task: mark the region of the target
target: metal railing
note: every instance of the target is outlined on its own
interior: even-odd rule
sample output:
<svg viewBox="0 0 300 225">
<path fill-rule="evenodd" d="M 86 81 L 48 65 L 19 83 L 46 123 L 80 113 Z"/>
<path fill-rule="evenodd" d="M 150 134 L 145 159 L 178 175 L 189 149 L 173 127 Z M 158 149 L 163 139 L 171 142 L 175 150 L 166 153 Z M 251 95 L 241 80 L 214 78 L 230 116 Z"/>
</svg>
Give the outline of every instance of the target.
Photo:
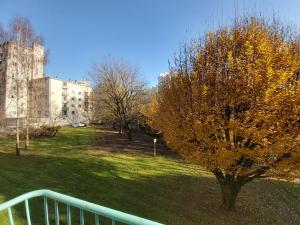
<svg viewBox="0 0 300 225">
<path fill-rule="evenodd" d="M 107 218 L 111 220 L 111 224 L 115 225 L 119 222 L 124 223 L 130 225 L 162 225 L 162 224 L 145 219 L 132 215 L 115 210 L 92 203 L 79 199 L 62 194 L 53 191 L 47 190 L 38 190 L 29 192 L 6 202 L 0 204 L 0 212 L 7 209 L 10 225 L 15 225 L 12 211 L 12 207 L 21 203 L 25 203 L 25 207 L 27 223 L 28 225 L 32 224 L 30 212 L 29 201 L 30 199 L 38 197 L 43 197 L 44 201 L 44 209 L 45 225 L 50 225 L 49 220 L 49 206 L 48 204 L 49 200 L 54 201 L 54 215 L 55 225 L 60 225 L 60 218 L 59 207 L 58 203 L 65 204 L 67 210 L 66 215 L 66 219 L 67 225 L 71 225 L 72 223 L 71 206 L 80 210 L 79 221 L 80 219 L 80 225 L 85 225 L 85 212 L 88 212 L 94 214 L 95 221 L 94 222 L 95 225 L 100 225 L 101 221 L 100 222 L 101 218 Z"/>
</svg>

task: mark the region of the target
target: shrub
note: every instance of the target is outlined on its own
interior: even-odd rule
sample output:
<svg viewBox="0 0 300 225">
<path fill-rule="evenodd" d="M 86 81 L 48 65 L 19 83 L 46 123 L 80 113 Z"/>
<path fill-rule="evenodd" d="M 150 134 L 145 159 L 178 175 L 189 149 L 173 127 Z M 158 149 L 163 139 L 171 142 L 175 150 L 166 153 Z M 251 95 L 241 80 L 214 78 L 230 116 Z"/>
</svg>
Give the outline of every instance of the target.
<svg viewBox="0 0 300 225">
<path fill-rule="evenodd" d="M 32 128 L 30 131 L 30 137 L 34 138 L 39 137 L 52 137 L 56 136 L 59 131 L 61 127 L 62 126 L 50 126 L 44 125 L 39 128 Z"/>
</svg>

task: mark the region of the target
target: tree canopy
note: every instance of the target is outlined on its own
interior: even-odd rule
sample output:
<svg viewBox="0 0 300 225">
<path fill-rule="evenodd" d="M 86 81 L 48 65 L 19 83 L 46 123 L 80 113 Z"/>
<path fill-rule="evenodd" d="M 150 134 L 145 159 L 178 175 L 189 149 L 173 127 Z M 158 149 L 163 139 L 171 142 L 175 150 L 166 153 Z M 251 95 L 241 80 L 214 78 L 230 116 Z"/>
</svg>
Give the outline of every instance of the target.
<svg viewBox="0 0 300 225">
<path fill-rule="evenodd" d="M 209 32 L 200 43 L 184 46 L 175 61 L 174 65 L 169 74 L 162 79 L 159 85 L 158 104 L 156 115 L 158 119 L 156 125 L 162 131 L 167 144 L 177 151 L 187 160 L 205 167 L 215 174 L 221 186 L 222 192 L 223 206 L 227 209 L 233 209 L 238 192 L 243 185 L 256 178 L 264 177 L 272 170 L 279 170 L 285 173 L 300 168 L 300 85 L 299 80 L 300 58 L 300 44 L 299 40 L 292 30 L 275 22 L 267 22 L 253 17 L 235 21 L 233 26 L 221 28 L 214 32 Z"/>
</svg>

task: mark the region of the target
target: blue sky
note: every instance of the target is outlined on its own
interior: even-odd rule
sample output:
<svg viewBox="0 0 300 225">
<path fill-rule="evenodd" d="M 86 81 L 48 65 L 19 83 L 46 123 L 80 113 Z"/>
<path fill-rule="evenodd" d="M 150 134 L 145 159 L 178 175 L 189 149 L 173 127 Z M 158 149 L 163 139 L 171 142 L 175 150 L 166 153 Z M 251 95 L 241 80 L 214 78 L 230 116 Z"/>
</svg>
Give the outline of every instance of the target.
<svg viewBox="0 0 300 225">
<path fill-rule="evenodd" d="M 214 30 L 218 25 L 228 23 L 234 16 L 234 12 L 261 15 L 269 17 L 275 12 L 283 21 L 296 25 L 300 25 L 300 0 L 294 0 L 183 0 L 93 0 L 50 0 L 46 1 L 38 0 L 0 0 L 0 23 L 6 27 L 14 16 L 29 17 L 36 31 L 45 37 L 47 47 L 50 51 L 50 61 L 46 68 L 46 74 L 58 76 L 65 79 L 77 79 L 88 78 L 88 72 L 93 63 L 98 62 L 109 56 L 122 58 L 139 67 L 141 73 L 145 78 L 149 86 L 154 86 L 157 82 L 158 75 L 168 70 L 168 62 L 178 49 L 179 43 L 199 36 L 209 30 Z"/>
</svg>

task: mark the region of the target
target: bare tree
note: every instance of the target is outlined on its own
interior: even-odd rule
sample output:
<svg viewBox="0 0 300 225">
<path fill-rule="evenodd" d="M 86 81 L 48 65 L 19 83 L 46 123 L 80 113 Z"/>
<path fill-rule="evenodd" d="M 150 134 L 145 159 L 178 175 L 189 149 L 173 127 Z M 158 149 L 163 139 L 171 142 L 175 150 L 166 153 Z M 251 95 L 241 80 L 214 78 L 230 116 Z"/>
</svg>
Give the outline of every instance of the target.
<svg viewBox="0 0 300 225">
<path fill-rule="evenodd" d="M 0 85 L 0 116 L 1 122 L 0 120 L 0 125 L 3 125 L 4 119 L 5 108 L 6 108 L 4 103 L 5 101 L 4 97 L 5 95 L 5 88 L 3 82 L 1 82 Z M 0 23 L 0 46 L 2 47 L 4 42 L 7 40 L 7 34 L 2 25 Z M 4 54 L 3 51 L 1 51 L 0 58 L 0 66 L 1 68 L 5 67 L 3 65 Z M 1 74 L 0 72 L 0 75 L 4 74 L 3 73 Z"/>
<path fill-rule="evenodd" d="M 28 89 L 29 84 L 28 84 L 31 77 L 32 65 L 32 59 L 31 52 L 24 50 L 28 47 L 30 47 L 33 33 L 29 22 L 22 18 L 17 18 L 12 21 L 11 26 L 12 35 L 11 37 L 11 41 L 13 44 L 13 54 L 15 62 L 15 76 L 12 82 L 14 83 L 13 90 L 15 92 L 16 100 L 16 112 L 17 110 L 16 119 L 16 154 L 20 156 L 19 142 L 19 138 L 20 116 L 24 114 L 25 108 L 27 108 L 26 113 L 26 131 L 28 126 L 28 109 L 29 105 L 28 102 L 29 100 L 27 99 L 29 90 Z M 28 132 L 26 132 L 26 140 L 25 147 L 27 150 L 29 137 Z M 25 105 L 26 100 L 26 107 Z"/>
<path fill-rule="evenodd" d="M 3 26 L 0 24 L 0 44 L 4 44 L 3 43 L 8 40 L 8 35 Z"/>
<path fill-rule="evenodd" d="M 34 49 L 37 48 L 36 42 L 43 43 L 42 38 L 36 35 L 33 29 L 29 20 L 25 18 L 14 18 L 10 25 L 10 29 L 7 36 L 9 54 L 7 56 L 11 58 L 9 62 L 12 66 L 10 68 L 7 87 L 9 88 L 9 93 L 16 110 L 16 154 L 20 156 L 20 119 L 23 118 L 23 126 L 25 124 L 25 133 L 26 138 L 25 145 L 25 149 L 29 149 L 29 133 L 31 105 L 31 97 L 30 96 L 33 91 L 33 86 L 32 81 L 35 77 L 35 68 L 37 61 L 42 59 L 36 59 L 34 55 Z"/>
<path fill-rule="evenodd" d="M 120 60 L 112 59 L 99 64 L 95 64 L 92 69 L 92 76 L 96 82 L 95 91 L 95 103 L 94 107 L 99 117 L 106 120 L 117 123 L 119 126 L 119 132 L 122 133 L 124 128 L 127 131 L 128 137 L 131 141 L 132 138 L 131 133 L 131 126 L 138 116 L 139 109 L 144 92 L 144 88 L 145 84 L 139 75 L 138 69 L 126 62 Z"/>
</svg>

